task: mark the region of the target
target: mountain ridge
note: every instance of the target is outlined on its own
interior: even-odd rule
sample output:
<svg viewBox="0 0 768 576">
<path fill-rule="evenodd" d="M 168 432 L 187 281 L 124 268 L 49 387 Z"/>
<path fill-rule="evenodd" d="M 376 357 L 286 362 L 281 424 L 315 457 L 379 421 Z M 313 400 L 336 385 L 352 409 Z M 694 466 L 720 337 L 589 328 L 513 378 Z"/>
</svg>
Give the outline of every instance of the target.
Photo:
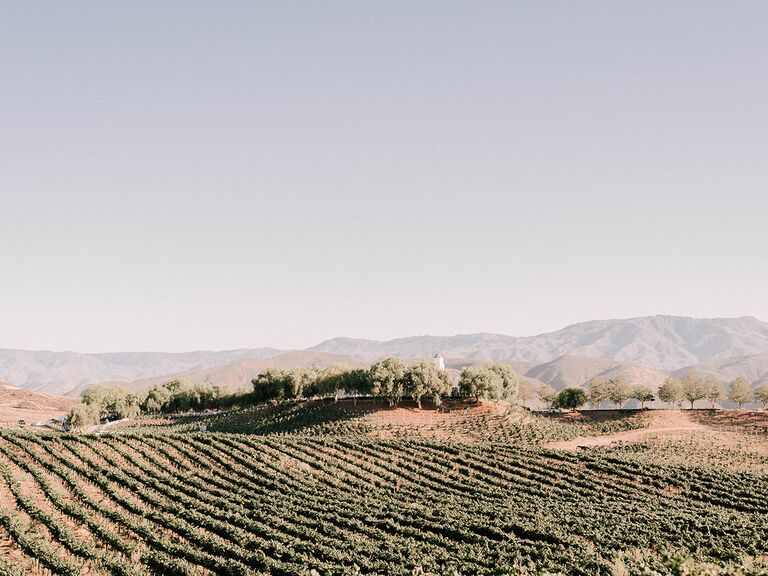
<svg viewBox="0 0 768 576">
<path fill-rule="evenodd" d="M 690 367 L 702 366 L 703 370 L 731 374 L 738 370 L 728 364 L 735 362 L 757 378 L 768 378 L 764 354 L 768 359 L 768 324 L 752 316 L 733 318 L 698 318 L 664 315 L 655 315 L 623 319 L 586 321 L 568 325 L 562 329 L 533 336 L 514 336 L 485 332 L 447 336 L 412 336 L 383 341 L 369 339 L 342 337 L 326 340 L 301 352 L 334 354 L 367 364 L 386 356 L 398 356 L 404 359 L 432 358 L 438 351 L 448 358 L 455 359 L 454 366 L 491 361 L 535 367 L 568 356 L 608 360 L 630 366 L 642 366 L 647 370 L 631 369 L 653 382 L 658 381 L 658 373 L 675 374 Z M 222 368 L 242 362 L 247 364 L 276 357 L 289 351 L 272 348 L 241 348 L 227 351 L 199 351 L 179 353 L 142 352 L 92 353 L 36 351 L 0 349 L 0 378 L 24 388 L 54 394 L 64 394 L 72 390 L 81 390 L 91 384 L 107 382 L 147 382 L 184 375 L 209 379 L 219 372 L 229 383 L 239 368 Z M 563 376 L 563 381 L 573 381 L 574 376 Z"/>
<path fill-rule="evenodd" d="M 481 333 L 450 336 L 416 336 L 383 341 L 343 338 L 331 339 L 314 346 L 311 350 L 351 354 L 368 359 L 385 355 L 426 356 L 429 350 L 438 351 L 448 356 L 504 361 L 548 362 L 565 355 L 586 356 L 641 363 L 658 369 L 673 370 L 707 361 L 720 360 L 735 356 L 768 352 L 768 324 L 752 317 L 702 319 L 678 316 L 657 315 L 625 319 L 588 321 L 569 325 L 560 330 L 532 336 L 517 337 L 491 333 Z"/>
</svg>

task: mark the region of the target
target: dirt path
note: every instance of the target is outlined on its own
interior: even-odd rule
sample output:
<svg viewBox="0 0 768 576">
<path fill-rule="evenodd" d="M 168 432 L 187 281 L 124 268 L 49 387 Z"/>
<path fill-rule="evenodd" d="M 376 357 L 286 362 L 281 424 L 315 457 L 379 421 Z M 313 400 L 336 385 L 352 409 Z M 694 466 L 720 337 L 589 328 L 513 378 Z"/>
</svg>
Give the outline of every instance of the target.
<svg viewBox="0 0 768 576">
<path fill-rule="evenodd" d="M 635 442 L 640 441 L 650 434 L 668 433 L 707 429 L 703 425 L 693 421 L 682 411 L 660 411 L 649 413 L 648 418 L 649 426 L 641 429 L 632 430 L 601 436 L 592 436 L 578 437 L 573 440 L 553 442 L 544 445 L 545 448 L 561 450 L 575 450 L 581 447 L 590 447 L 603 446 L 618 442 Z"/>
</svg>

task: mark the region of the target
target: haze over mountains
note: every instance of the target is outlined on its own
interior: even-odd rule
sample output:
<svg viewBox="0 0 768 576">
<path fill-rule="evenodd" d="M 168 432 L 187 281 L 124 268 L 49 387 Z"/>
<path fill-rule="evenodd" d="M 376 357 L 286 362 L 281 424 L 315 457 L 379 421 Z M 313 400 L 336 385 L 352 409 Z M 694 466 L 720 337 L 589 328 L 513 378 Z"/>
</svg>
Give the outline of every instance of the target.
<svg viewBox="0 0 768 576">
<path fill-rule="evenodd" d="M 453 367 L 490 360 L 508 362 L 523 376 L 559 387 L 581 384 L 596 375 L 628 374 L 634 381 L 656 387 L 670 373 L 679 373 L 692 366 L 727 379 L 742 375 L 753 381 L 768 379 L 768 324 L 752 317 L 707 319 L 669 316 L 652 316 L 621 320 L 602 320 L 579 323 L 554 332 L 528 337 L 517 337 L 494 334 L 477 334 L 450 336 L 419 336 L 386 341 L 338 338 L 323 342 L 305 351 L 285 351 L 269 348 L 247 349 L 219 352 L 82 354 L 70 352 L 36 352 L 16 350 L 0 350 L 0 378 L 20 387 L 56 394 L 76 393 L 91 384 L 99 382 L 133 383 L 129 387 L 137 389 L 175 377 L 217 383 L 233 388 L 247 384 L 256 373 L 268 366 L 327 365 L 335 362 L 367 364 L 379 358 L 392 355 L 409 359 L 428 358 L 440 351 Z"/>
<path fill-rule="evenodd" d="M 640 363 L 662 370 L 672 370 L 699 363 L 768 352 L 768 324 L 752 317 L 725 319 L 699 319 L 669 316 L 653 316 L 622 320 L 600 320 L 575 324 L 558 331 L 529 337 L 516 337 L 493 334 L 479 334 L 444 337 L 424 336 L 405 338 L 383 342 L 342 338 L 332 339 L 315 346 L 312 350 L 349 354 L 368 360 L 389 355 L 416 357 L 427 356 L 437 350 L 450 357 L 476 358 L 505 362 L 518 361 L 541 363 L 550 361 L 564 355 L 593 357 Z"/>
</svg>

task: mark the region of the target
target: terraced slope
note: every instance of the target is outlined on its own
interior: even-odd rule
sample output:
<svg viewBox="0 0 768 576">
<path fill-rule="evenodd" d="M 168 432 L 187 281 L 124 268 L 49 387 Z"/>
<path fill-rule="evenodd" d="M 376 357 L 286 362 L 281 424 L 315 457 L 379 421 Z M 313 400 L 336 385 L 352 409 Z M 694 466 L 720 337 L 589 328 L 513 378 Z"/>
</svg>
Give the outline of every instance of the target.
<svg viewBox="0 0 768 576">
<path fill-rule="evenodd" d="M 611 574 L 618 563 L 637 574 L 641 564 L 665 574 L 672 571 L 661 550 L 682 551 L 703 561 L 742 564 L 746 557 L 765 553 L 768 477 L 746 472 L 716 472 L 700 467 L 653 464 L 611 454 L 554 452 L 510 443 L 475 443 L 334 436 L 313 438 L 302 435 L 261 436 L 209 432 L 156 435 L 144 433 L 101 436 L 0 433 L 0 574 L 310 574 L 311 569 L 320 574 L 512 574 L 560 571 L 569 574 Z"/>
</svg>

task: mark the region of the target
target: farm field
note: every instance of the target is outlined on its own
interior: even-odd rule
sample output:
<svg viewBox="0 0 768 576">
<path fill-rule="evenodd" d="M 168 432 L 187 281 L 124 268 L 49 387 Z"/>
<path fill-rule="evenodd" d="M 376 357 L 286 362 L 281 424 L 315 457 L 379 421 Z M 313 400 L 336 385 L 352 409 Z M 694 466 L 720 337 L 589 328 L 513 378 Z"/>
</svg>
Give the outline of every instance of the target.
<svg viewBox="0 0 768 576">
<path fill-rule="evenodd" d="M 754 417 L 734 415 L 722 430 L 699 414 L 689 430 L 658 431 L 670 412 L 575 414 L 554 418 L 496 405 L 439 413 L 401 408 L 388 410 L 342 402 L 337 405 L 303 403 L 198 417 L 145 421 L 100 435 L 0 432 L 0 574 L 479 574 L 764 574 L 768 533 L 768 460 L 766 436 L 754 430 Z M 550 450 L 548 443 L 590 436 L 605 438 L 647 429 L 638 440 L 575 450 Z M 742 419 L 751 423 L 741 431 Z"/>
</svg>

